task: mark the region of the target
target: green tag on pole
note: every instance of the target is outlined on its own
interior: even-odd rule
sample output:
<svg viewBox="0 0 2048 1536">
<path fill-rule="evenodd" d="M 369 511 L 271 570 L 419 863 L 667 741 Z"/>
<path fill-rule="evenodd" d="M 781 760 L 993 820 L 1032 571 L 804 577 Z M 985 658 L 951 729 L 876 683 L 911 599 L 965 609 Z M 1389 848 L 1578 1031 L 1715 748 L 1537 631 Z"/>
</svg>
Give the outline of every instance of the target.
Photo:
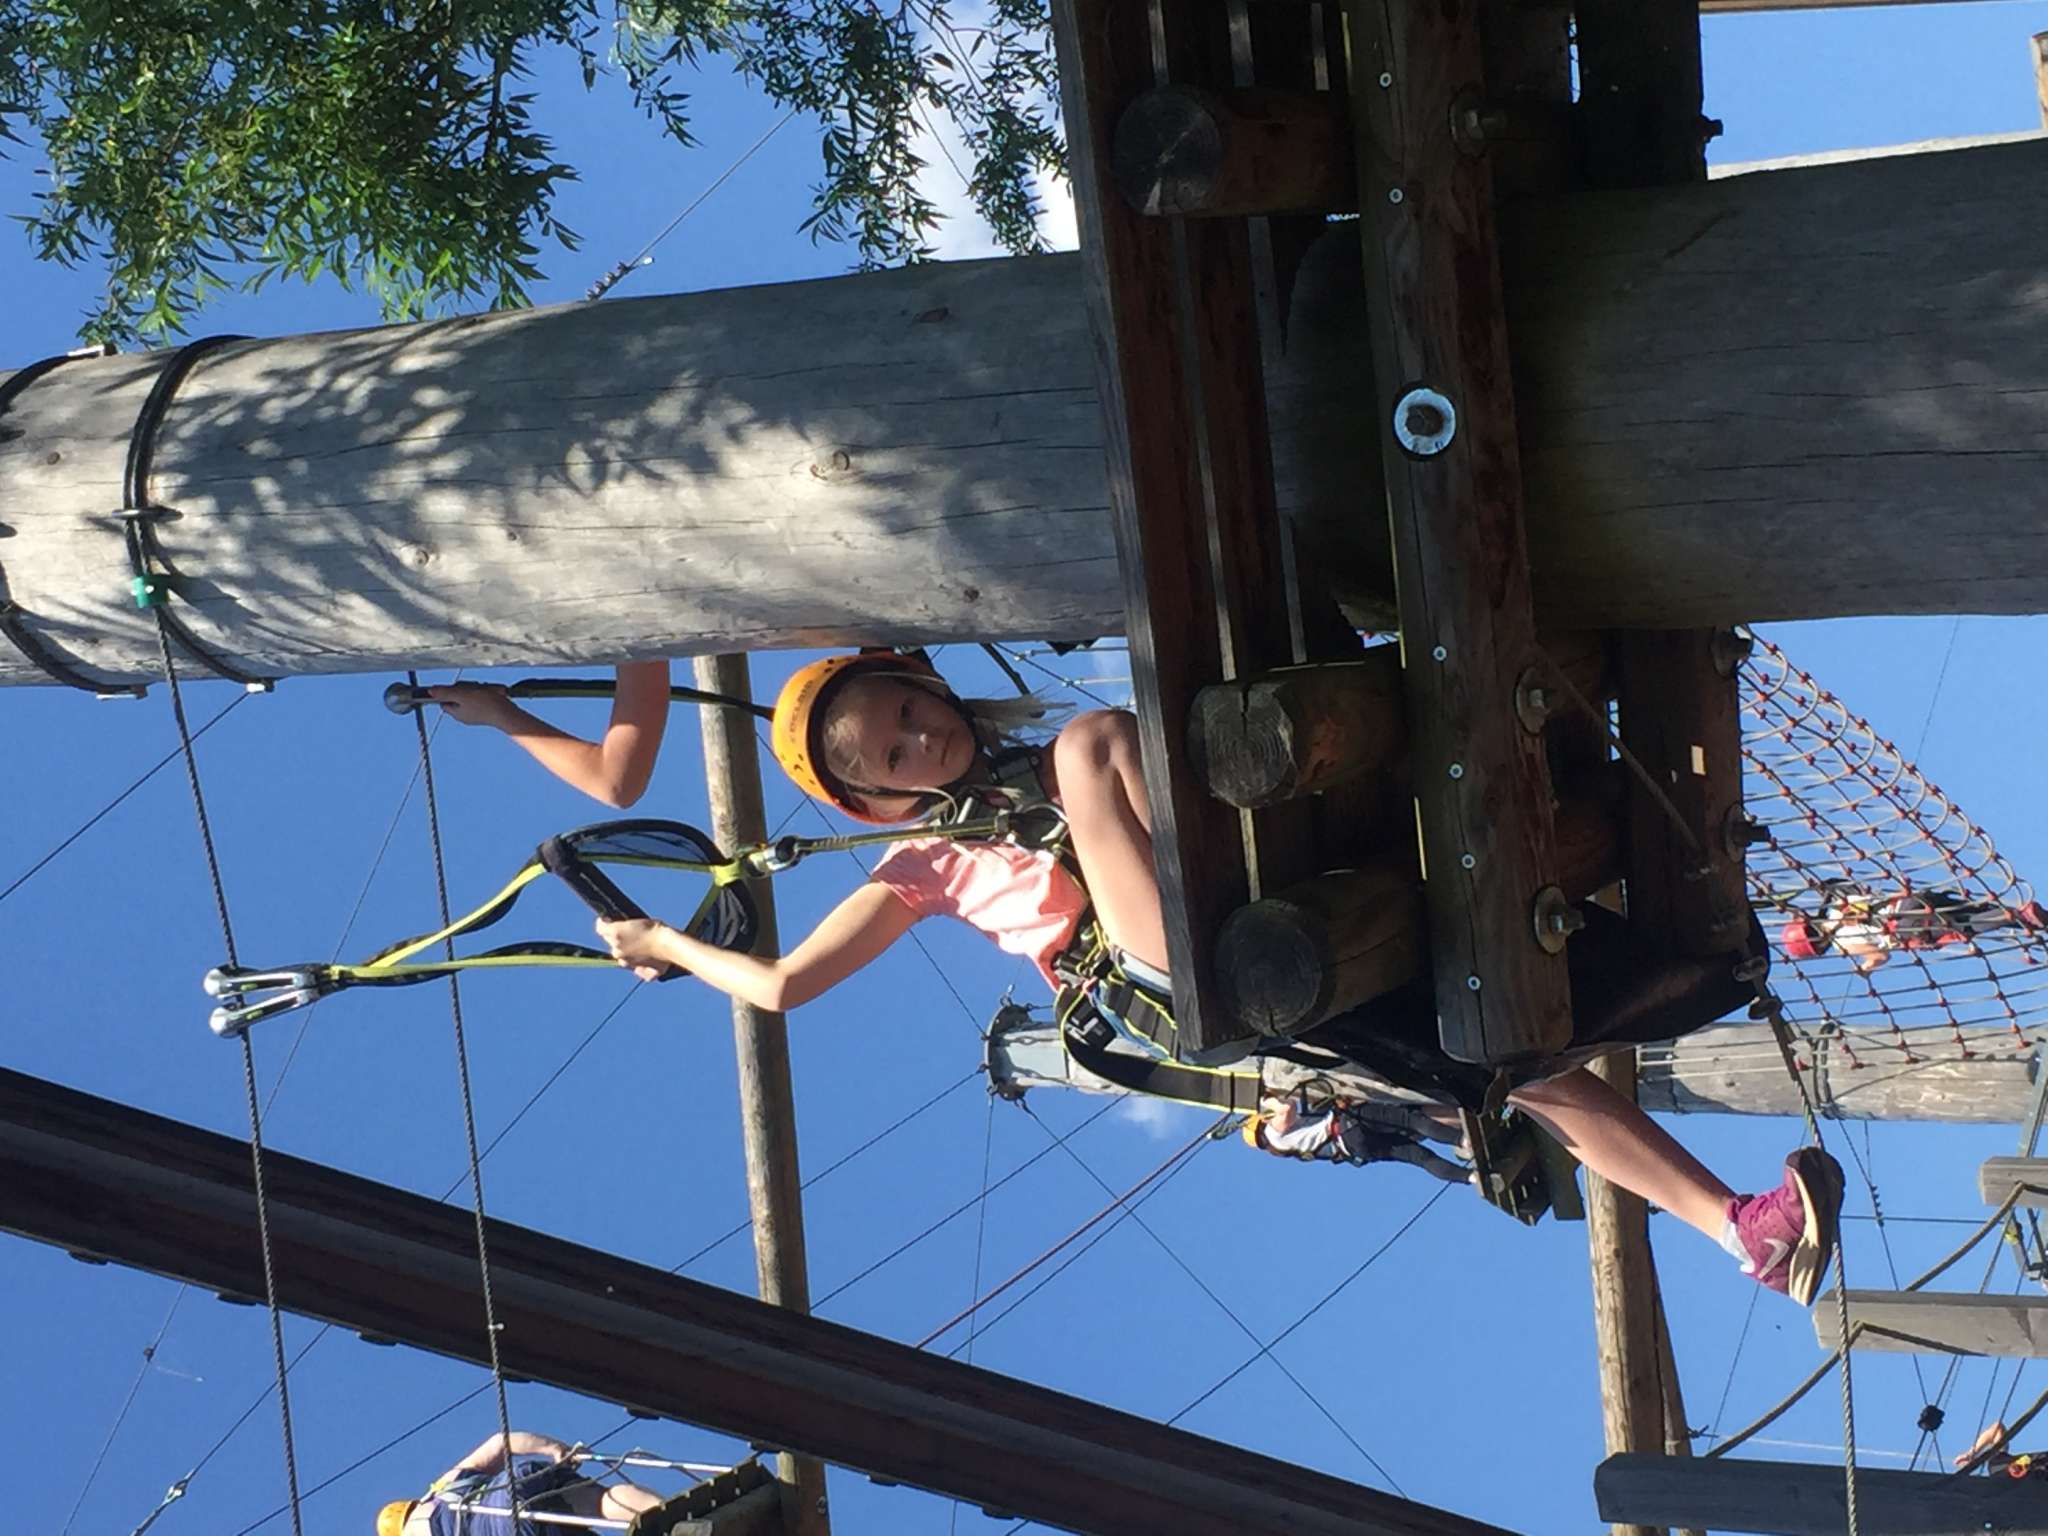
<svg viewBox="0 0 2048 1536">
<path fill-rule="evenodd" d="M 139 609 L 146 609 L 161 605 L 165 601 L 166 590 L 151 577 L 139 574 L 131 577 L 130 588 L 135 606 Z"/>
</svg>

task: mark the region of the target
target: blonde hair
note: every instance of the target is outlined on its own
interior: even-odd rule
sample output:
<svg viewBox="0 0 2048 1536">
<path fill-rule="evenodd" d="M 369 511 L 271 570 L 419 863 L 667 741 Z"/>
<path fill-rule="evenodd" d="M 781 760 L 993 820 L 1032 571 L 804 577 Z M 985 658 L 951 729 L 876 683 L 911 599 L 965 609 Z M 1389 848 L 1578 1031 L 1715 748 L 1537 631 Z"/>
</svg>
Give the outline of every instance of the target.
<svg viewBox="0 0 2048 1536">
<path fill-rule="evenodd" d="M 1033 692 L 996 699 L 958 698 L 943 681 L 916 672 L 873 674 L 871 680 L 899 682 L 947 695 L 967 716 L 982 747 L 990 749 L 1037 745 L 1049 737 L 1070 711 L 1069 705 Z M 858 749 L 858 727 L 854 713 L 845 704 L 856 688 L 870 678 L 852 678 L 829 700 L 819 732 L 821 764 L 851 792 L 871 801 L 875 795 L 859 787 L 871 780 Z M 938 793 L 946 787 L 934 785 L 924 789 L 884 792 L 892 798 L 912 798 L 922 793 Z M 902 819 L 911 820 L 919 813 L 914 811 Z"/>
</svg>

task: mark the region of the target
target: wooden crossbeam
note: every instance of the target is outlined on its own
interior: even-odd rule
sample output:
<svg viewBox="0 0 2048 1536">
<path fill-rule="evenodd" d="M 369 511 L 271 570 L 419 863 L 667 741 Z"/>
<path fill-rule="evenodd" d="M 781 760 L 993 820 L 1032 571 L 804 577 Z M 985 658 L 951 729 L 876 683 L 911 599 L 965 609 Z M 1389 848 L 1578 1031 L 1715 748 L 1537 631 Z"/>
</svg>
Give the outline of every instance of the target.
<svg viewBox="0 0 2048 1536">
<path fill-rule="evenodd" d="M 1501 1536 L 1494 1528 L 1297 1466 L 506 1223 L 486 1223 L 501 1354 L 505 1372 L 769 1446 L 801 1447 L 824 1459 L 1066 1530 L 1104 1534 L 1159 1530 L 1194 1536 L 1286 1531 L 1296 1536 Z M 263 1295 L 265 1275 L 247 1143 L 0 1069 L 0 1228 L 87 1256 L 133 1265 L 240 1299 Z M 269 1245 L 282 1308 L 476 1364 L 489 1364 L 473 1212 L 270 1150 L 264 1159 Z"/>
<path fill-rule="evenodd" d="M 2020 1357 L 2048 1357 L 2048 1297 L 1993 1296 L 1970 1294 L 1851 1290 L 1847 1292 L 1849 1323 L 1859 1349 L 1883 1352 L 1931 1353 Z M 1812 1310 L 1817 1338 L 1823 1348 L 1832 1349 L 1841 1343 L 1839 1312 L 1831 1292 L 1818 1297 Z"/>
<path fill-rule="evenodd" d="M 1842 1467 L 1726 1458 L 1680 1459 L 1644 1454 L 1610 1456 L 1595 1472 L 1595 1491 L 1601 1520 L 1652 1526 L 1690 1526 L 1720 1532 L 1762 1533 L 1766 1536 L 1841 1536 L 1847 1526 L 1845 1474 Z M 1859 1525 L 1862 1536 L 1980 1536 L 1993 1531 L 2009 1536 L 2044 1536 L 2048 1531 L 2048 1500 L 2038 1483 L 2007 1478 L 1960 1478 L 1942 1474 L 1858 1469 Z"/>
<path fill-rule="evenodd" d="M 1996 1206 L 2003 1203 L 2017 1185 L 2019 1192 L 2015 1204 L 2026 1207 L 2048 1208 L 2048 1158 L 1995 1157 L 1986 1160 L 1980 1167 L 1980 1195 L 1987 1205 Z"/>
<path fill-rule="evenodd" d="M 1406 691 L 1442 1046 L 1457 1059 L 1495 1063 L 1560 1050 L 1572 1034 L 1565 958 L 1537 943 L 1534 912 L 1540 893 L 1557 882 L 1550 791 L 1539 735 L 1522 726 L 1515 709 L 1516 685 L 1535 660 L 1514 409 L 1488 162 L 1469 136 L 1471 94 L 1484 76 L 1477 6 L 1472 0 L 1348 0 L 1345 6 L 1373 367 L 1395 556 Z"/>
</svg>

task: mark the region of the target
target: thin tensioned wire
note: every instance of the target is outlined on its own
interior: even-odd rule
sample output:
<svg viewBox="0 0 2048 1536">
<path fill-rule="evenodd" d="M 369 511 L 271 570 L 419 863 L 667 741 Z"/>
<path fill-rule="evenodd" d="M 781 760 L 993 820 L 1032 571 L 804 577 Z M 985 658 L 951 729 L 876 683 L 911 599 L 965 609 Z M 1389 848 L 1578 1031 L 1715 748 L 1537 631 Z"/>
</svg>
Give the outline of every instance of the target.
<svg viewBox="0 0 2048 1536">
<path fill-rule="evenodd" d="M 969 1306 L 946 1320 L 914 1343 L 913 1348 L 926 1349 L 962 1322 L 973 1323 L 984 1308 L 1116 1213 L 1130 1214 L 1134 1198 L 1201 1147 L 1211 1136 L 1206 1128 L 1136 1182 L 985 1294 L 980 1293 L 978 1265 L 974 1292 Z M 964 1352 L 971 1363 L 973 1341 L 978 1331 L 971 1326 L 965 1340 L 948 1355 Z"/>
<path fill-rule="evenodd" d="M 1175 1425 L 1262 1358 L 1274 1358 L 1272 1351 L 1312 1318 L 1381 1259 L 1439 1202 L 1453 1185 L 1441 1184 L 1395 1231 L 1316 1302 L 1270 1339 L 1259 1343 L 1255 1351 L 1164 1422 L 1169 1426 Z"/>
<path fill-rule="evenodd" d="M 181 1284 L 174 1293 L 163 1319 L 150 1343 L 144 1347 L 140 1364 L 130 1388 L 118 1410 L 60 1531 L 60 1536 L 68 1536 L 82 1506 L 106 1460 L 107 1456 L 139 1393 L 188 1287 Z"/>
<path fill-rule="evenodd" d="M 157 773 L 179 757 L 181 748 L 174 746 L 171 750 L 9 883 L 6 887 L 0 889 L 0 902 L 4 902 L 114 810 L 153 779 Z M 191 734 L 195 743 L 252 695 L 243 691 Z"/>
<path fill-rule="evenodd" d="M 1223 1298 L 1164 1237 L 1133 1208 L 1128 1214 L 1138 1227 L 1254 1346 L 1261 1346 L 1257 1334 Z M 1310 1403 L 1342 1438 L 1398 1492 L 1399 1484 L 1293 1370 L 1277 1356 L 1269 1356 L 1277 1369 Z M 1067 1148 L 1069 1158 L 1094 1182 L 1107 1193 L 1112 1187 L 1077 1153 Z M 1024 1109 L 1037 1121 L 1027 1103 Z"/>
<path fill-rule="evenodd" d="M 1179 1157 L 1172 1167 L 1155 1179 L 1111 1219 L 1097 1228 L 1056 1266 L 994 1316 L 979 1324 L 978 1335 L 984 1336 L 1069 1269 L 1140 1208 L 1157 1196 L 1195 1161 L 1195 1155 L 1209 1138 L 1206 1131 L 1199 1143 Z M 962 1347 L 957 1345 L 946 1351 L 947 1358 L 956 1358 Z"/>
<path fill-rule="evenodd" d="M 981 1197 L 977 1212 L 975 1241 L 967 1316 L 970 1320 L 965 1343 L 967 1362 L 971 1364 L 973 1347 L 978 1332 L 977 1319 L 986 1236 L 989 1185 L 992 1163 L 995 1095 L 990 1094 L 987 1101 L 983 1156 L 981 1171 Z M 957 1529 L 957 1521 L 961 1501 L 954 1497 L 949 1508 L 949 1535 Z"/>
<path fill-rule="evenodd" d="M 260 1098 L 252 1043 L 246 1030 L 240 1036 L 250 1131 L 252 1184 L 280 1410 L 283 1448 L 294 1536 L 303 1536 L 281 1311 L 278 1304 L 274 1259 L 270 1239 L 264 1174 Z M 207 811 L 193 741 L 171 650 L 168 627 L 160 604 L 153 609 L 160 658 L 186 769 L 211 887 L 222 930 L 228 965 L 239 965 L 229 909 Z"/>
<path fill-rule="evenodd" d="M 1256 1351 L 1165 1422 L 1168 1427 L 1176 1425 L 1197 1407 L 1240 1375 L 1260 1358 L 1271 1358 L 1278 1362 L 1271 1352 L 1371 1267 L 1420 1221 L 1452 1186 L 1442 1184 L 1392 1235 L 1321 1298 L 1273 1338 L 1262 1343 Z M 1009 1527 L 1001 1536 L 1013 1536 L 1038 1522 L 1026 1518 Z"/>
<path fill-rule="evenodd" d="M 458 977 L 452 972 L 449 976 L 451 1015 L 472 1188 L 474 1221 L 488 1351 L 501 1430 L 507 1495 L 513 1526 L 518 1525 L 520 1504 L 512 1452 L 509 1413 L 489 1260 L 481 1166 Z M 445 928 L 452 920 L 448 895 L 429 738 L 421 711 L 414 711 L 420 756 L 421 778 L 441 921 Z M 447 957 L 454 959 L 453 937 L 443 941 Z M 417 673 L 408 671 L 408 684 L 416 691 L 419 686 Z"/>
<path fill-rule="evenodd" d="M 1056 1141 L 1036 1152 L 987 1186 L 984 1192 L 957 1205 L 913 1236 L 837 1285 L 813 1302 L 812 1309 L 815 1313 L 836 1297 L 908 1252 L 960 1216 L 982 1204 L 987 1197 L 1034 1166 L 1115 1107 L 1123 1094 L 1109 1099 Z"/>
</svg>

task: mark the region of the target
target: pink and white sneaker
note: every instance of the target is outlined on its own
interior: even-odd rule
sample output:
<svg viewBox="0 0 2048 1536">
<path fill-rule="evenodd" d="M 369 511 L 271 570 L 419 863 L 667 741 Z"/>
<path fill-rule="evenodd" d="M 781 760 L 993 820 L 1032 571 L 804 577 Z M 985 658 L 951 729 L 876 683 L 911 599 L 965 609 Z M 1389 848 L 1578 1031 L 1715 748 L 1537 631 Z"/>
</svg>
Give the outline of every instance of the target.
<svg viewBox="0 0 2048 1536">
<path fill-rule="evenodd" d="M 1805 1147 L 1787 1156 L 1783 1184 L 1766 1193 L 1736 1198 L 1726 1213 L 1745 1256 L 1742 1269 L 1766 1287 L 1784 1293 L 1800 1305 L 1811 1305 L 1835 1251 L 1844 1175 L 1835 1159 L 1817 1147 Z"/>
</svg>

